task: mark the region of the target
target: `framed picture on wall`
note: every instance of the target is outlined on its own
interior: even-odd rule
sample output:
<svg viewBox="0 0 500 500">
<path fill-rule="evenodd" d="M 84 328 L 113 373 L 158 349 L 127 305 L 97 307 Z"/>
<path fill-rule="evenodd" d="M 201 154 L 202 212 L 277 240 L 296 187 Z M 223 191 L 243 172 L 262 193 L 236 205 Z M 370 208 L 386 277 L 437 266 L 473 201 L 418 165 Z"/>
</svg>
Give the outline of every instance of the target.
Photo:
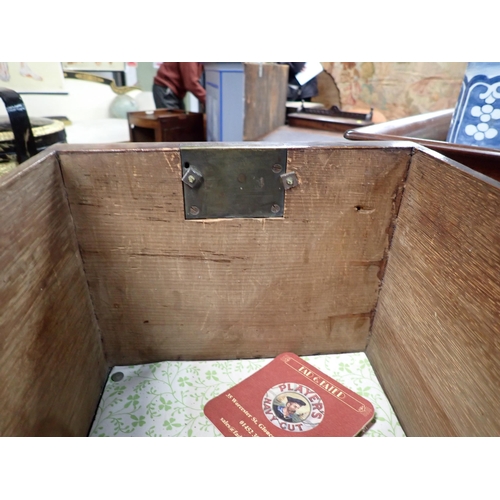
<svg viewBox="0 0 500 500">
<path fill-rule="evenodd" d="M 61 93 L 65 95 L 63 71 L 60 62 L 0 62 L 0 85 L 11 89 L 21 94 L 28 94 Z"/>
</svg>

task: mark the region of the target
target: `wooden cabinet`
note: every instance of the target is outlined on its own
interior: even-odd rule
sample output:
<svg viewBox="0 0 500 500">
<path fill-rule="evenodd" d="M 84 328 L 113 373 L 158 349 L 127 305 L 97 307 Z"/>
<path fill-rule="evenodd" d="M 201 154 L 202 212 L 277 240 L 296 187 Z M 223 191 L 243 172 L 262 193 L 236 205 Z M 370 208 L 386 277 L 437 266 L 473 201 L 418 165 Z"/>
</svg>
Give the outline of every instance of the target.
<svg viewBox="0 0 500 500">
<path fill-rule="evenodd" d="M 132 112 L 128 114 L 128 118 L 130 138 L 130 142 L 198 142 L 205 141 L 204 120 L 204 115 L 200 113 L 187 112 L 180 110 L 159 109 L 154 111 L 138 112 Z"/>
</svg>

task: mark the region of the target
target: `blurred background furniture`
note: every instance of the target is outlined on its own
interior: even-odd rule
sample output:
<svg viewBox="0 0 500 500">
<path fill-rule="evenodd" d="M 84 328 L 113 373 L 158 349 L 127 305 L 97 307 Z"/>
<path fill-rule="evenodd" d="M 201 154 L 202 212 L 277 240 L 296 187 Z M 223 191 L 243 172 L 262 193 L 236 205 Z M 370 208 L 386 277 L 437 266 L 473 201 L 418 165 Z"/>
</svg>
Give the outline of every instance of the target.
<svg viewBox="0 0 500 500">
<path fill-rule="evenodd" d="M 285 124 L 287 83 L 288 79 L 288 66 L 272 63 L 205 63 L 205 79 L 207 94 L 206 110 L 207 118 L 207 141 L 251 141 L 256 140 L 280 126 Z"/>
<path fill-rule="evenodd" d="M 295 112 L 288 115 L 288 123 L 292 126 L 298 126 L 308 128 L 312 128 L 329 131 L 344 132 L 350 129 L 369 125 L 373 124 L 372 118 L 373 116 L 373 109 L 366 113 L 358 113 L 342 111 L 335 105 L 330 108 L 300 108 Z"/>
<path fill-rule="evenodd" d="M 130 139 L 131 142 L 197 142 L 205 141 L 206 137 L 204 127 L 204 115 L 200 113 L 186 112 L 182 110 L 175 110 L 160 109 L 153 111 L 146 111 L 132 112 L 128 113 L 128 120 Z"/>
<path fill-rule="evenodd" d="M 467 63 L 433 63 L 321 62 L 325 70 L 317 76 L 319 93 L 306 107 L 330 107 L 336 104 L 342 111 L 365 112 L 374 107 L 373 122 L 377 123 L 450 108 L 455 106 Z M 63 92 L 48 94 L 24 94 L 23 98 L 29 115 L 33 117 L 63 117 L 68 143 L 106 143 L 129 142 L 130 136 L 127 112 L 153 112 L 155 108 L 151 90 L 153 78 L 160 63 L 94 63 L 106 67 L 138 66 L 136 78 L 127 78 L 126 84 L 137 88 L 118 96 L 112 86 L 97 83 L 106 79 L 98 76 L 103 73 L 75 76 L 82 63 L 63 63 L 65 73 Z M 206 87 L 213 113 L 207 112 L 207 128 L 211 130 L 211 140 L 223 141 L 246 140 L 267 140 L 272 137 L 287 135 L 295 137 L 307 128 L 296 126 L 286 128 L 286 113 L 297 111 L 286 101 L 287 67 L 273 63 L 240 63 L 206 63 Z M 198 101 L 189 92 L 185 99 L 186 111 L 199 112 Z M 336 139 L 341 139 L 344 132 L 330 131 Z M 327 131 L 317 133 L 331 139 Z M 304 133 L 303 137 L 312 137 L 310 133 Z M 302 103 L 291 103 L 296 106 Z"/>
<path fill-rule="evenodd" d="M 359 141 L 374 140 L 409 140 L 430 148 L 477 171 L 500 181 L 500 150 L 491 149 L 474 146 L 449 143 L 446 139 L 454 108 L 418 115 L 361 128 L 349 130 L 345 133 L 344 137 L 350 140 Z"/>
</svg>

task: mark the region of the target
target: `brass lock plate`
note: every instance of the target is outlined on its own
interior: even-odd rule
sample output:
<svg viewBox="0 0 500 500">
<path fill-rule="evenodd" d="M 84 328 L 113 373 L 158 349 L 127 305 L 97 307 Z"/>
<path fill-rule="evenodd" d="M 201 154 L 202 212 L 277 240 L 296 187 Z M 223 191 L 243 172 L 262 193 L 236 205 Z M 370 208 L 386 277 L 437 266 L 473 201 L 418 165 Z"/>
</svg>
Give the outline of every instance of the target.
<svg viewBox="0 0 500 500">
<path fill-rule="evenodd" d="M 258 218 L 283 217 L 285 190 L 281 176 L 286 172 L 287 149 L 269 149 L 194 147 L 181 147 L 182 177 L 184 193 L 185 215 L 186 219 L 237 218 Z"/>
</svg>

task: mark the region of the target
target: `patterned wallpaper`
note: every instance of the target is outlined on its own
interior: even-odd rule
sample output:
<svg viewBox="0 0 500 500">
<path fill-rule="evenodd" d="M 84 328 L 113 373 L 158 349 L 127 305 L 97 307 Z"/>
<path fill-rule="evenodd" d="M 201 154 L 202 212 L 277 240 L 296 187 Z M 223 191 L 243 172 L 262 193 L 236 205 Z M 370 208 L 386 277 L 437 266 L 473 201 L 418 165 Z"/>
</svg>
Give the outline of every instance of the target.
<svg viewBox="0 0 500 500">
<path fill-rule="evenodd" d="M 333 77 L 340 93 L 341 106 L 343 110 L 356 109 L 368 109 L 372 106 L 388 120 L 455 107 L 467 64 L 466 62 L 350 62 L 322 62 L 323 67 Z"/>
</svg>

